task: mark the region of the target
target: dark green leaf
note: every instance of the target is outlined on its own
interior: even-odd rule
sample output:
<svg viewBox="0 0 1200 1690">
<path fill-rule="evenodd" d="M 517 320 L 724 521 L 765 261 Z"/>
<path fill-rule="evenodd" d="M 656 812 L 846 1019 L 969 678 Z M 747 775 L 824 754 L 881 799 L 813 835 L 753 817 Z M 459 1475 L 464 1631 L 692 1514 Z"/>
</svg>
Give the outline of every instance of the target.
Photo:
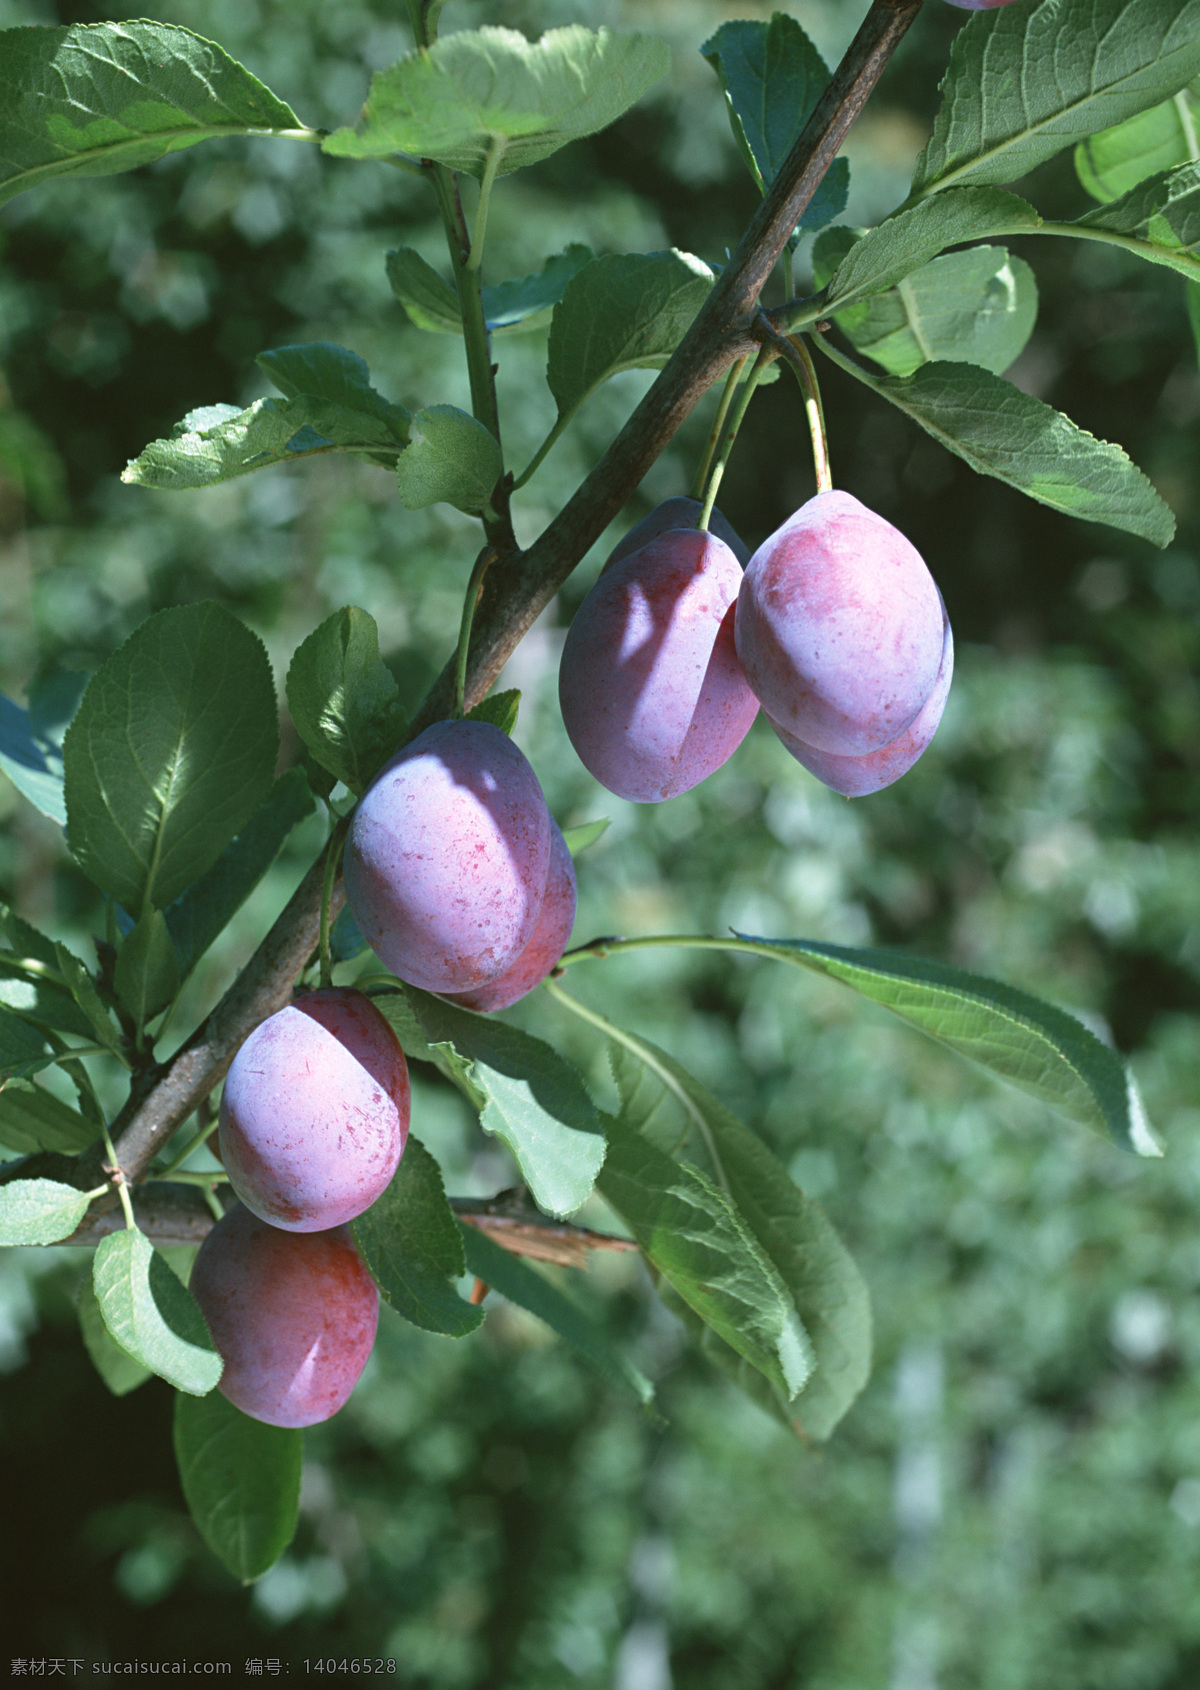
<svg viewBox="0 0 1200 1690">
<path fill-rule="evenodd" d="M 438 1044 L 447 1045 L 470 1070 L 458 1082 L 476 1091 L 484 1130 L 497 1135 L 511 1151 L 538 1208 L 558 1217 L 577 1211 L 590 1193 L 606 1152 L 599 1116 L 578 1071 L 546 1043 L 494 1018 L 478 1015 L 406 986 L 405 994 L 436 1061 Z M 388 998 L 378 1004 L 390 1018 Z"/>
<path fill-rule="evenodd" d="M 293 111 L 218 46 L 178 26 L 146 21 L 53 27 L 20 27 L 0 32 L 0 94 L 4 114 L 0 124 L 0 203 L 47 179 L 64 174 L 103 175 L 129 170 L 210 137 L 302 131 Z"/>
<path fill-rule="evenodd" d="M 488 722 L 496 726 L 507 735 L 511 736 L 517 722 L 522 693 L 517 688 L 500 692 L 494 692 L 486 697 L 468 713 L 468 719 Z"/>
<path fill-rule="evenodd" d="M 100 1310 L 110 1334 L 128 1354 L 181 1390 L 200 1396 L 212 1390 L 221 1376 L 222 1362 L 211 1341 L 198 1304 L 148 1238 L 135 1228 L 106 1235 L 97 1248 L 93 1268 L 94 1286 Z"/>
<path fill-rule="evenodd" d="M 813 256 L 818 285 L 830 284 L 824 308 L 834 312 L 892 287 L 949 247 L 985 237 L 1037 231 L 1043 220 L 1032 206 L 1014 194 L 988 187 L 949 190 L 930 200 L 896 214 L 857 240 L 845 240 L 850 231 L 829 230 L 815 242 Z"/>
<path fill-rule="evenodd" d="M 113 1338 L 104 1323 L 89 1272 L 80 1286 L 77 1298 L 81 1332 L 85 1346 L 93 1363 L 107 1387 L 115 1396 L 124 1396 L 152 1377 L 150 1370 L 130 1356 Z"/>
<path fill-rule="evenodd" d="M 163 913 L 178 956 L 181 973 L 186 975 L 225 927 L 270 867 L 292 829 L 313 810 L 313 801 L 304 772 L 293 768 L 275 782 L 268 796 L 209 871 L 194 883 Z"/>
<path fill-rule="evenodd" d="M 0 1245 L 44 1245 L 58 1242 L 70 1236 L 84 1218 L 91 1199 L 87 1194 L 70 1185 L 47 1179 L 13 1180 L 0 1186 Z"/>
<path fill-rule="evenodd" d="M 0 695 L 0 769 L 34 807 L 60 825 L 66 822 L 61 755 L 58 749 L 35 734 L 28 712 L 7 697 Z"/>
<path fill-rule="evenodd" d="M 261 641 L 231 613 L 213 602 L 163 610 L 142 623 L 91 679 L 64 743 L 69 844 L 84 870 L 131 913 L 172 903 L 193 880 L 206 873 L 268 794 L 278 749 L 277 708 L 269 664 Z"/>
<path fill-rule="evenodd" d="M 366 418 L 381 425 L 379 439 L 389 446 L 407 440 L 410 414 L 404 407 L 387 400 L 371 386 L 368 364 L 358 355 L 335 343 L 311 342 L 277 348 L 258 354 L 256 361 L 287 400 L 313 400 L 343 411 L 355 419 L 355 426 L 362 428 Z"/>
<path fill-rule="evenodd" d="M 351 1224 L 360 1253 L 387 1302 L 414 1325 L 457 1338 L 479 1328 L 485 1311 L 462 1300 L 452 1282 L 466 1273 L 461 1235 L 446 1197 L 437 1160 L 410 1134 L 398 1169 L 387 1189 L 371 1207 Z"/>
<path fill-rule="evenodd" d="M 1113 231 L 1149 244 L 1140 248 L 1140 255 L 1181 272 L 1194 282 L 1200 278 L 1200 164 L 1192 163 L 1149 178 L 1112 203 L 1093 210 L 1076 221 L 1079 226 Z"/>
<path fill-rule="evenodd" d="M 733 134 L 762 192 L 771 184 L 828 84 L 829 74 L 822 58 L 797 21 L 784 13 L 775 12 L 769 22 L 733 21 L 723 24 L 699 50 L 713 66 L 724 89 Z M 801 219 L 800 229 L 820 229 L 845 209 L 849 185 L 849 170 L 845 159 L 835 160 Z"/>
<path fill-rule="evenodd" d="M 489 430 L 468 413 L 447 404 L 420 409 L 412 418 L 410 444 L 397 463 L 397 483 L 402 503 L 409 509 L 417 509 L 442 500 L 472 515 L 483 511 L 504 468 L 499 444 Z"/>
<path fill-rule="evenodd" d="M 326 152 L 345 157 L 385 156 L 394 152 L 433 160 L 481 179 L 489 167 L 501 176 L 547 157 L 571 140 L 603 130 L 646 93 L 669 69 L 669 49 L 655 37 L 590 30 L 573 25 L 548 31 L 534 44 L 514 30 L 490 27 L 443 36 L 430 48 L 413 51 L 373 78 L 360 130 L 339 129 L 323 143 Z"/>
<path fill-rule="evenodd" d="M 826 353 L 876 393 L 883 396 L 974 469 L 1008 483 L 1040 503 L 1080 519 L 1104 523 L 1166 547 L 1174 533 L 1174 516 L 1149 481 L 1118 445 L 1096 439 L 1055 409 L 988 371 L 970 365 L 940 362 L 927 365 L 902 378 L 874 375 L 825 346 Z"/>
<path fill-rule="evenodd" d="M 588 247 L 574 243 L 563 252 L 548 259 L 539 273 L 482 288 L 485 323 L 491 333 L 524 332 L 544 325 L 571 278 L 595 256 Z M 413 249 L 404 247 L 387 255 L 388 280 L 413 324 L 430 332 L 462 334 L 462 324 L 458 298 L 454 288 Z"/>
<path fill-rule="evenodd" d="M 1012 182 L 1058 152 L 1173 95 L 1200 73 L 1200 0 L 1044 0 L 1039 6 L 1013 5 L 977 14 L 955 37 L 933 134 L 916 166 L 913 197 L 968 183 Z"/>
<path fill-rule="evenodd" d="M 462 320 L 457 291 L 414 248 L 402 247 L 387 254 L 386 265 L 388 280 L 394 294 L 415 326 L 428 332 L 462 334 Z"/>
<path fill-rule="evenodd" d="M 852 949 L 804 940 L 770 940 L 737 935 L 763 954 L 789 961 L 840 980 L 964 1056 L 1014 1084 L 1062 1114 L 1145 1156 L 1160 1154 L 1130 1088 L 1129 1078 L 1120 1057 L 1071 1015 L 1016 988 L 933 961 L 878 950 Z"/>
<path fill-rule="evenodd" d="M 314 758 L 360 797 L 384 761 L 403 743 L 408 721 L 399 702 L 397 684 L 379 656 L 377 623 L 366 611 L 349 606 L 334 613 L 297 648 L 287 675 L 286 696 L 296 728 Z"/>
<path fill-rule="evenodd" d="M 47 1042 L 42 1032 L 21 1016 L 4 1007 L 0 1007 L 0 1081 L 47 1066 L 55 1059 L 46 1049 Z"/>
<path fill-rule="evenodd" d="M 255 1581 L 277 1561 L 293 1538 L 298 1520 L 303 1441 L 301 1430 L 271 1426 L 245 1415 L 216 1390 L 205 1397 L 177 1394 L 174 1421 L 174 1449 L 185 1501 L 203 1540 L 227 1569 L 245 1584 Z"/>
<path fill-rule="evenodd" d="M 332 962 L 348 961 L 368 950 L 367 943 L 347 905 L 340 913 L 332 925 L 330 936 L 330 949 Z"/>
<path fill-rule="evenodd" d="M 554 311 L 549 339 L 547 379 L 561 416 L 570 415 L 599 384 L 620 371 L 636 368 L 660 368 L 677 346 L 703 304 L 713 284 L 713 273 L 696 257 L 674 250 L 659 253 L 612 255 L 591 261 L 571 279 Z"/>
<path fill-rule="evenodd" d="M 182 979 L 179 961 L 165 917 L 161 910 L 149 909 L 124 938 L 119 949 L 114 975 L 114 984 L 118 997 L 138 1028 L 142 1028 L 171 1003 L 179 988 Z"/>
<path fill-rule="evenodd" d="M 101 995 L 91 974 L 81 961 L 64 945 L 56 944 L 55 949 L 59 970 L 72 997 L 87 1019 L 95 1039 L 116 1053 L 122 1049 L 123 1037 L 109 1006 Z"/>
<path fill-rule="evenodd" d="M 1085 190 L 1102 203 L 1112 201 L 1152 175 L 1197 159 L 1200 154 L 1196 139 L 1200 124 L 1200 82 L 1171 98 L 1112 127 L 1090 136 L 1075 149 L 1075 168 Z"/>
<path fill-rule="evenodd" d="M 1188 314 L 1198 357 L 1200 361 L 1200 282 L 1189 282 L 1185 285 Z"/>
<path fill-rule="evenodd" d="M 19 956 L 30 958 L 54 970 L 58 969 L 58 957 L 54 942 L 20 917 L 7 905 L 0 901 L 0 931 L 14 953 Z"/>
<path fill-rule="evenodd" d="M 682 1110 L 695 1145 L 786 1286 L 813 1351 L 814 1369 L 787 1416 L 808 1437 L 827 1439 L 865 1385 L 870 1372 L 871 1324 L 868 1291 L 851 1256 L 819 1207 L 807 1199 L 766 1145 L 669 1055 L 641 1039 L 623 1032 L 620 1037 L 648 1069 L 660 1091 L 672 1094 Z M 644 1125 L 648 1096 L 637 1099 L 634 1124 L 644 1137 L 655 1132 L 654 1113 Z"/>
<path fill-rule="evenodd" d="M 599 840 L 610 826 L 610 818 L 601 818 L 594 821 L 582 824 L 563 830 L 563 838 L 572 857 L 577 856 Z"/>
<path fill-rule="evenodd" d="M 468 1269 L 492 1289 L 535 1315 L 609 1378 L 632 1390 L 643 1403 L 649 1403 L 655 1395 L 650 1381 L 625 1358 L 579 1301 L 519 1256 L 498 1245 L 483 1229 L 461 1222 Z"/>
<path fill-rule="evenodd" d="M 97 1129 L 78 1112 L 38 1086 L 10 1085 L 0 1090 L 0 1144 L 25 1155 L 40 1150 L 74 1154 L 85 1148 L 97 1138 Z"/>
<path fill-rule="evenodd" d="M 653 1266 L 703 1320 L 790 1399 L 801 1390 L 813 1369 L 813 1350 L 779 1274 L 729 1199 L 696 1168 L 675 1162 L 618 1119 L 606 1118 L 609 1140 L 608 1156 L 596 1182 L 600 1193 L 622 1219 Z"/>
</svg>

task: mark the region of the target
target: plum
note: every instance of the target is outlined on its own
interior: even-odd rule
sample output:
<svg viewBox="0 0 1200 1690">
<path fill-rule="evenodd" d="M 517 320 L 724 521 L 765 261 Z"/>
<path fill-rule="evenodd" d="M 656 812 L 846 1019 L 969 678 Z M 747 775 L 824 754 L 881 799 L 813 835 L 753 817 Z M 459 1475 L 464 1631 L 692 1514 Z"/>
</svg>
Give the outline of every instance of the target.
<svg viewBox="0 0 1200 1690">
<path fill-rule="evenodd" d="M 540 912 L 531 937 L 513 964 L 501 975 L 472 992 L 446 995 L 466 1007 L 480 1011 L 492 1011 L 508 1007 L 533 990 L 558 962 L 567 944 L 574 922 L 577 896 L 576 879 L 570 852 L 557 825 L 552 820 L 550 864 Z"/>
<path fill-rule="evenodd" d="M 702 508 L 700 500 L 678 495 L 660 504 L 631 528 L 612 550 L 602 573 L 667 530 L 678 528 L 694 528 Z M 750 550 L 720 511 L 714 507 L 710 517 L 709 531 L 726 543 L 744 569 L 749 559 Z"/>
<path fill-rule="evenodd" d="M 538 917 L 549 866 L 551 821 L 537 777 L 518 747 L 494 724 L 469 720 L 442 721 L 427 729 L 385 766 L 358 805 L 345 845 L 344 872 L 348 903 L 364 936 L 388 968 L 409 984 L 437 993 L 472 991 L 508 970 L 529 941 Z"/>
<path fill-rule="evenodd" d="M 688 790 L 727 760 L 745 736 L 757 712 L 757 703 L 740 669 L 734 648 L 733 619 L 742 572 L 730 548 L 713 534 L 688 528 L 667 530 L 602 573 L 575 615 L 564 645 L 559 674 L 560 705 L 566 730 L 582 762 L 603 785 L 622 798 L 655 803 Z"/>
<path fill-rule="evenodd" d="M 949 0 L 949 3 L 960 9 L 980 10 L 995 9 L 1012 2 L 1012 0 Z"/>
<path fill-rule="evenodd" d="M 328 1419 L 343 1406 L 363 1370 L 375 1339 L 378 1317 L 378 1292 L 345 1227 L 303 1234 L 278 1230 L 241 1206 L 232 1206 L 209 1233 L 196 1257 L 189 1283 L 225 1365 L 218 1389 L 244 1413 L 274 1426 L 303 1427 Z"/>
<path fill-rule="evenodd" d="M 747 567 L 737 602 L 735 626 L 736 652 L 747 680 L 771 721 L 807 746 L 842 756 L 861 756 L 893 743 L 915 719 L 934 690 L 942 660 L 943 614 L 939 591 L 918 552 L 897 529 L 845 492 L 831 491 L 816 494 L 758 548 Z"/>
<path fill-rule="evenodd" d="M 348 1221 L 370 1206 L 391 1181 L 406 1143 L 410 1113 L 410 1086 L 405 1058 L 392 1028 L 367 997 L 355 990 L 330 988 L 309 993 L 261 1023 L 237 1051 L 225 1083 L 219 1114 L 219 1154 L 238 1197 L 256 1215 L 275 1226 L 298 1232 L 323 1231 Z"/>
<path fill-rule="evenodd" d="M 934 688 L 915 718 L 896 740 L 872 752 L 856 757 L 825 752 L 808 746 L 767 717 L 776 734 L 789 752 L 823 783 L 847 797 L 864 796 L 892 784 L 910 769 L 932 740 L 940 721 L 951 684 L 954 656 L 953 637 L 948 619 L 944 623 L 943 659 Z"/>
</svg>

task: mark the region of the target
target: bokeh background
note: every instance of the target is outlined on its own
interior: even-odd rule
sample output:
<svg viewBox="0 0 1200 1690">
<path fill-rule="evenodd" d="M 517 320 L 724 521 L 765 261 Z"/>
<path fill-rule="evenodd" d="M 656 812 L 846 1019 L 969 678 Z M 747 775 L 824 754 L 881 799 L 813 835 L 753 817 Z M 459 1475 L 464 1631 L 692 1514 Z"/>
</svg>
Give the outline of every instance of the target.
<svg viewBox="0 0 1200 1690">
<path fill-rule="evenodd" d="M 875 1299 L 877 1360 L 870 1386 L 828 1446 L 806 1449 L 704 1368 L 626 1259 L 597 1263 L 583 1290 L 659 1387 L 659 1422 L 498 1298 L 479 1336 L 456 1345 L 386 1315 L 369 1369 L 346 1412 L 309 1435 L 300 1535 L 282 1563 L 250 1591 L 223 1575 L 188 1522 L 173 1469 L 167 1385 L 110 1398 L 80 1345 L 73 1299 L 87 1259 L 76 1251 L 12 1251 L 0 1258 L 0 1419 L 5 1465 L 0 1577 L 6 1656 L 276 1659 L 393 1656 L 399 1682 L 432 1690 L 1025 1690 L 1186 1690 L 1200 1681 L 1200 1111 L 1195 1013 L 1200 999 L 1200 562 L 1200 379 L 1178 278 L 1096 245 L 1025 240 L 1043 309 L 1013 378 L 1132 453 L 1178 512 L 1180 537 L 1168 551 L 1048 512 L 966 467 L 834 371 L 825 384 L 836 478 L 915 541 L 940 582 L 959 642 L 956 684 L 935 746 L 899 786 L 851 805 L 817 784 L 759 724 L 730 764 L 700 789 L 660 808 L 625 805 L 591 783 L 562 735 L 553 680 L 564 628 L 603 559 L 599 546 L 511 662 L 524 701 L 518 734 L 564 824 L 609 815 L 610 831 L 582 860 L 578 933 L 739 930 L 901 946 L 1011 980 L 1075 1010 L 1129 1055 L 1167 1157 L 1140 1163 L 985 1079 L 831 984 L 753 959 L 659 952 L 578 967 L 571 989 L 668 1048 L 769 1140 L 854 1249 Z M 381 470 L 331 459 L 184 496 L 121 487 L 124 462 L 194 406 L 269 392 L 252 356 L 275 344 L 330 338 L 364 354 L 382 391 L 410 405 L 467 401 L 457 343 L 412 328 L 386 286 L 384 251 L 405 242 L 439 263 L 440 231 L 422 185 L 381 165 L 352 165 L 283 143 L 208 143 L 129 176 L 51 184 L 0 213 L 0 684 L 19 700 L 44 665 L 94 668 L 150 610 L 216 596 L 265 638 L 280 682 L 298 640 L 344 602 L 370 609 L 404 696 L 415 702 L 451 645 L 477 531 L 448 507 L 405 513 Z M 726 16 L 767 17 L 755 0 L 447 0 L 443 29 L 496 21 L 535 33 L 569 20 L 657 30 L 673 42 L 674 78 L 612 130 L 502 184 L 493 200 L 488 277 L 522 274 L 574 239 L 604 251 L 681 247 L 719 264 L 754 203 L 700 44 Z M 151 11 L 221 41 L 313 125 L 352 122 L 372 74 L 410 45 L 399 0 L 176 0 Z M 930 0 L 850 140 L 852 222 L 874 222 L 903 198 L 960 13 Z M 813 491 L 801 404 L 785 380 L 757 398 L 720 501 L 752 545 Z M 0 792 L 0 885 L 21 913 L 83 949 L 100 913 L 56 834 L 5 785 Z M 511 1182 L 511 1169 L 434 1072 L 417 1072 L 414 1127 L 442 1158 L 451 1192 L 485 1195 Z M 635 373 L 601 390 L 519 501 L 518 530 L 531 538 L 590 466 L 650 377 Z M 304 825 L 196 979 L 193 1017 L 230 979 L 320 843 L 316 819 Z M 538 333 L 501 342 L 500 384 L 510 462 L 522 465 L 553 418 Z M 709 420 L 705 406 L 655 468 L 610 540 L 660 498 L 686 490 Z M 861 0 L 796 0 L 788 8 L 834 61 L 858 24 Z M 119 19 L 107 6 L 0 0 L 0 25 Z M 592 1038 L 546 1002 L 520 1012 L 606 1082 Z M 1049 215 L 1086 208 L 1067 153 L 1025 186 Z"/>
</svg>

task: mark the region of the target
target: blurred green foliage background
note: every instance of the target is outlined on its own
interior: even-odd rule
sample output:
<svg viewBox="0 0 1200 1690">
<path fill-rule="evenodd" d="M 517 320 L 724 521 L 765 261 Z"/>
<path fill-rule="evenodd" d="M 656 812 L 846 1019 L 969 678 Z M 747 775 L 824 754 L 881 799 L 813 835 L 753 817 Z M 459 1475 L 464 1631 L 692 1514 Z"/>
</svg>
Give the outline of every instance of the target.
<svg viewBox="0 0 1200 1690">
<path fill-rule="evenodd" d="M 564 824 L 608 814 L 611 830 L 581 861 L 578 940 L 603 932 L 740 931 L 900 945 L 1019 983 L 1081 1013 L 1129 1053 L 1167 1157 L 1140 1164 L 982 1078 L 829 984 L 751 959 L 650 952 L 574 969 L 571 989 L 666 1047 L 769 1139 L 855 1250 L 875 1299 L 878 1356 L 871 1385 L 827 1448 L 806 1450 L 705 1370 L 624 1257 L 593 1265 L 591 1300 L 659 1386 L 660 1424 L 503 1303 L 461 1345 L 416 1331 L 385 1311 L 376 1355 L 347 1411 L 309 1436 L 301 1534 L 282 1564 L 248 1592 L 219 1571 L 187 1520 L 170 1456 L 170 1389 L 155 1379 L 121 1403 L 109 1397 L 79 1344 L 73 1298 L 83 1253 L 15 1251 L 0 1260 L 0 1406 L 8 1525 L 0 1543 L 7 1654 L 131 1658 L 395 1656 L 399 1683 L 439 1690 L 810 1690 L 1186 1689 L 1200 1682 L 1200 1127 L 1195 1013 L 1200 999 L 1200 449 L 1200 378 L 1177 277 L 1100 247 L 1025 240 L 1043 311 L 1013 378 L 1132 453 L 1178 512 L 1181 533 L 1169 552 L 1052 514 L 969 469 L 833 372 L 825 385 L 835 477 L 915 541 L 942 586 L 959 643 L 956 685 L 935 746 L 897 788 L 849 805 L 805 774 L 760 723 L 733 761 L 700 789 L 660 808 L 625 805 L 594 786 L 564 740 L 553 684 L 563 630 L 605 552 L 599 546 L 513 659 L 507 679 L 526 693 L 518 734 Z M 130 176 L 60 182 L 14 201 L 0 219 L 0 685 L 19 699 L 43 665 L 92 668 L 152 609 L 214 596 L 264 636 L 280 683 L 294 645 L 339 604 L 369 608 L 405 698 L 415 702 L 450 649 L 477 530 L 449 507 L 405 513 L 381 470 L 331 459 L 184 496 L 121 487 L 124 462 L 194 406 L 269 392 L 252 356 L 275 344 L 330 338 L 365 355 L 381 391 L 410 405 L 468 401 L 457 342 L 419 333 L 389 294 L 383 253 L 403 242 L 444 263 L 432 202 L 409 176 L 268 142 L 198 146 Z M 769 15 L 755 0 L 447 0 L 443 29 L 499 21 L 534 33 L 570 20 L 656 30 L 672 40 L 674 78 L 615 128 L 503 183 L 493 199 L 487 279 L 524 273 L 574 239 L 605 252 L 678 246 L 719 264 L 754 205 L 700 43 L 725 17 Z M 353 121 L 371 75 L 410 45 L 398 0 L 176 0 L 152 12 L 219 40 L 315 126 Z M 873 223 L 903 198 L 960 13 L 930 0 L 851 138 L 851 222 Z M 813 490 L 800 401 L 787 380 L 760 393 L 721 495 L 726 514 L 754 545 Z M 22 914 L 82 947 L 99 922 L 96 893 L 69 865 L 56 832 L 6 787 L 0 793 L 0 884 Z M 603 388 L 518 502 L 518 532 L 532 538 L 598 456 L 650 376 L 633 374 Z M 512 1172 L 432 1071 L 417 1072 L 413 1127 L 442 1158 L 451 1192 L 490 1195 Z M 253 946 L 320 842 L 314 817 L 199 971 L 190 1008 L 198 1017 Z M 521 466 L 553 419 L 537 333 L 499 344 L 508 459 Z M 654 468 L 622 527 L 689 483 L 712 400 Z M 797 0 L 789 6 L 832 63 L 858 24 L 861 0 Z M 1026 186 L 1047 215 L 1073 215 L 1087 204 L 1065 153 Z M 0 0 L 0 25 L 117 19 L 118 8 Z M 519 1013 L 606 1080 L 590 1037 L 538 1002 Z"/>
</svg>

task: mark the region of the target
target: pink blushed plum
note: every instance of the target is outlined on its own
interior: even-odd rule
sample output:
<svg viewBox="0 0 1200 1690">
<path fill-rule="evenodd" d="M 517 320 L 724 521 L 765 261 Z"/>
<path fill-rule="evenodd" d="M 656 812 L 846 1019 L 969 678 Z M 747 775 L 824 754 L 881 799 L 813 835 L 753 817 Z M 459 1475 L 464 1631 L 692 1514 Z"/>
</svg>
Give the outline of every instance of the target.
<svg viewBox="0 0 1200 1690">
<path fill-rule="evenodd" d="M 376 1335 L 379 1294 L 345 1227 L 304 1234 L 280 1231 L 242 1207 L 232 1207 L 208 1234 L 197 1255 L 189 1283 L 225 1365 L 218 1389 L 245 1414 L 274 1426 L 296 1428 L 327 1420 L 344 1405 L 365 1366 Z"/>
<path fill-rule="evenodd" d="M 737 656 L 749 684 L 772 721 L 809 747 L 841 756 L 861 756 L 891 744 L 914 721 L 935 687 L 943 655 L 943 615 L 939 592 L 918 552 L 898 530 L 845 492 L 831 491 L 815 495 L 757 549 L 746 569 L 737 603 L 735 630 Z"/>
<path fill-rule="evenodd" d="M 550 864 L 539 917 L 530 939 L 516 960 L 503 974 L 472 992 L 448 995 L 463 1006 L 479 1011 L 494 1011 L 508 1007 L 533 990 L 550 972 L 562 955 L 574 924 L 577 896 L 576 879 L 571 855 L 559 828 L 552 820 Z"/>
<path fill-rule="evenodd" d="M 348 903 L 364 936 L 386 966 L 407 983 L 437 993 L 473 991 L 507 970 L 530 940 L 540 909 L 550 858 L 551 821 L 537 777 L 522 753 L 498 727 L 479 720 L 441 721 L 425 731 L 386 765 L 358 805 L 345 845 L 344 872 Z"/>
<path fill-rule="evenodd" d="M 309 993 L 261 1023 L 237 1052 L 224 1085 L 219 1118 L 219 1153 L 238 1197 L 255 1214 L 276 1227 L 303 1232 L 323 1231 L 350 1220 L 370 1206 L 391 1181 L 406 1143 L 410 1114 L 410 1085 L 405 1057 L 390 1025 L 362 992 L 332 988 Z"/>
<path fill-rule="evenodd" d="M 560 664 L 559 693 L 564 724 L 578 756 L 595 778 L 620 798 L 656 803 L 689 790 L 726 761 L 744 738 L 757 712 L 757 703 L 741 671 L 734 648 L 732 617 L 743 573 L 727 544 L 710 533 L 689 528 L 667 530 L 602 573 L 576 614 L 566 639 Z"/>
<path fill-rule="evenodd" d="M 827 786 L 847 797 L 865 796 L 894 783 L 912 767 L 930 743 L 940 722 L 952 681 L 954 652 L 952 631 L 945 620 L 943 660 L 934 689 L 912 723 L 890 744 L 859 757 L 841 755 L 820 751 L 806 745 L 774 722 L 770 724 L 785 747 L 799 762 Z"/>
<path fill-rule="evenodd" d="M 666 531 L 678 528 L 695 528 L 702 506 L 699 500 L 683 496 L 676 496 L 658 505 L 628 531 L 612 550 L 604 566 L 604 572 Z M 728 545 L 743 569 L 751 556 L 749 549 L 719 509 L 713 508 L 707 530 Z"/>
<path fill-rule="evenodd" d="M 997 9 L 1002 6 L 1012 3 L 1012 0 L 948 0 L 948 3 L 959 9 L 978 10 L 984 10 Z"/>
</svg>

